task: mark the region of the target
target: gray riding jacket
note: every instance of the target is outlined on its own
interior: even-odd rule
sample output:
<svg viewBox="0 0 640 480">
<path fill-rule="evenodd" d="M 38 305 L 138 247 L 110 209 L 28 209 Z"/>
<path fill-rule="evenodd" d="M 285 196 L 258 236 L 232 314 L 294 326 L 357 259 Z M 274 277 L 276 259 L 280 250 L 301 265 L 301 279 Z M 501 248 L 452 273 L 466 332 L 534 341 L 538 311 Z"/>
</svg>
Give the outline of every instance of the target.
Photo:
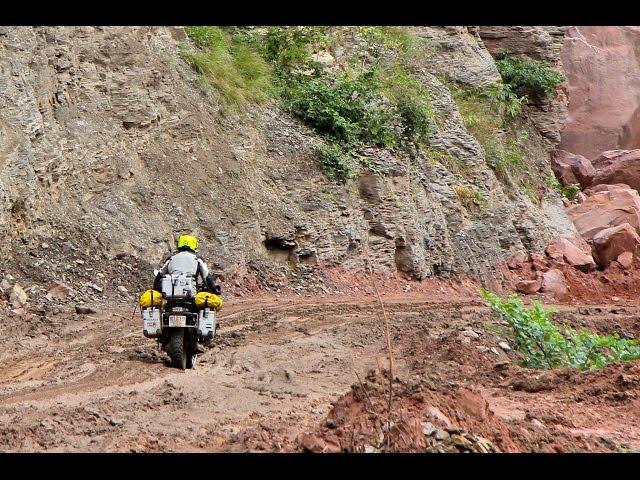
<svg viewBox="0 0 640 480">
<path fill-rule="evenodd" d="M 160 273 L 165 274 L 182 273 L 192 275 L 195 279 L 196 275 L 200 275 L 204 283 L 209 273 L 208 267 L 205 262 L 194 254 L 188 251 L 182 251 L 175 254 L 168 259 L 161 268 Z"/>
</svg>

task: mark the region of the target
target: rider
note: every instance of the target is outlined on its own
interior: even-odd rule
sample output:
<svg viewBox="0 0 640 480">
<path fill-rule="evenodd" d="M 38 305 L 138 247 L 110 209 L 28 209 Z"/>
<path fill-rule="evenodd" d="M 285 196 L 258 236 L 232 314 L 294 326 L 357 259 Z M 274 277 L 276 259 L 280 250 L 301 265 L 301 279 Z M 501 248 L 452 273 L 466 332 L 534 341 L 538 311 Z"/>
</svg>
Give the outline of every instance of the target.
<svg viewBox="0 0 640 480">
<path fill-rule="evenodd" d="M 198 238 L 192 235 L 184 234 L 179 236 L 176 244 L 178 252 L 172 255 L 164 264 L 156 276 L 154 286 L 154 290 L 161 290 L 161 286 L 162 276 L 166 274 L 181 273 L 193 276 L 197 281 L 199 276 L 202 279 L 206 289 L 214 293 L 219 295 L 221 292 L 220 286 L 215 284 L 213 277 L 209 272 L 207 265 L 202 259 L 195 255 L 199 245 Z M 204 344 L 208 347 L 213 346 L 213 338 Z"/>
<path fill-rule="evenodd" d="M 156 276 L 154 284 L 154 289 L 158 290 L 164 274 L 182 273 L 193 276 L 196 280 L 200 277 L 207 288 L 213 293 L 220 294 L 220 286 L 215 284 L 213 277 L 209 272 L 207 265 L 202 259 L 195 255 L 199 245 L 198 238 L 192 235 L 184 234 L 179 236 L 177 243 L 178 252 L 172 255 L 164 264 Z"/>
</svg>

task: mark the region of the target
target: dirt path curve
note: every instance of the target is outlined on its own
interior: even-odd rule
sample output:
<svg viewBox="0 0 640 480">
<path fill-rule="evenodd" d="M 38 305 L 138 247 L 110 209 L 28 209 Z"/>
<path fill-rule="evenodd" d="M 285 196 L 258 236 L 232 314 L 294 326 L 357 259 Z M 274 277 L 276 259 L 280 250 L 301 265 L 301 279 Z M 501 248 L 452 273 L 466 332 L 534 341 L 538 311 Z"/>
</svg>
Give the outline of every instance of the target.
<svg viewBox="0 0 640 480">
<path fill-rule="evenodd" d="M 355 381 L 354 369 L 361 370 L 382 354 L 376 303 L 371 299 L 289 297 L 231 301 L 222 314 L 217 346 L 200 356 L 196 369 L 184 373 L 167 367 L 164 362 L 166 358 L 153 341 L 141 336 L 138 313 L 131 322 L 131 311 L 122 307 L 57 323 L 57 335 L 5 339 L 0 359 L 0 450 L 42 451 L 214 450 L 233 443 L 235 434 L 247 426 L 261 424 L 269 430 L 269 425 L 290 426 L 292 436 L 306 426 L 317 423 L 330 406 L 330 401 L 343 392 Z M 437 304 L 408 297 L 385 299 L 390 311 L 445 309 L 454 309 L 462 304 Z"/>
<path fill-rule="evenodd" d="M 138 313 L 131 321 L 131 310 L 122 306 L 97 314 L 53 320 L 37 335 L 6 334 L 0 346 L 0 451 L 198 451 L 241 450 L 246 448 L 244 435 L 258 427 L 266 442 L 273 437 L 270 449 L 277 451 L 291 446 L 300 432 L 313 428 L 324 418 L 334 400 L 356 382 L 356 374 L 385 361 L 377 302 L 371 298 L 272 297 L 230 301 L 222 313 L 217 346 L 200 356 L 196 369 L 183 372 L 165 366 L 166 356 L 153 341 L 142 336 Z M 403 352 L 402 341 L 411 331 L 440 338 L 447 331 L 455 332 L 462 326 L 477 323 L 478 315 L 487 316 L 487 309 L 472 299 L 445 299 L 431 300 L 407 295 L 385 298 L 385 306 L 394 319 L 396 335 L 400 371 L 416 359 Z M 507 416 L 524 407 L 520 404 L 510 408 L 509 395 L 495 399 L 495 404 Z"/>
</svg>

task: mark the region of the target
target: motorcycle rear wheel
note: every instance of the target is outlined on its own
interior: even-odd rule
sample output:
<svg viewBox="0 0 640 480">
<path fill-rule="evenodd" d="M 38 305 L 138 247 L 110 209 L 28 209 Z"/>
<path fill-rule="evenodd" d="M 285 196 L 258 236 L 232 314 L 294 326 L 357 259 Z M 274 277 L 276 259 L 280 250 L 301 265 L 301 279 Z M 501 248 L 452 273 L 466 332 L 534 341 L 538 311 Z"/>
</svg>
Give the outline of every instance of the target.
<svg viewBox="0 0 640 480">
<path fill-rule="evenodd" d="M 167 345 L 166 350 L 171 360 L 172 365 L 176 368 L 183 370 L 187 369 L 187 353 L 185 347 L 184 334 L 184 330 L 180 328 L 176 328 L 171 331 Z"/>
</svg>

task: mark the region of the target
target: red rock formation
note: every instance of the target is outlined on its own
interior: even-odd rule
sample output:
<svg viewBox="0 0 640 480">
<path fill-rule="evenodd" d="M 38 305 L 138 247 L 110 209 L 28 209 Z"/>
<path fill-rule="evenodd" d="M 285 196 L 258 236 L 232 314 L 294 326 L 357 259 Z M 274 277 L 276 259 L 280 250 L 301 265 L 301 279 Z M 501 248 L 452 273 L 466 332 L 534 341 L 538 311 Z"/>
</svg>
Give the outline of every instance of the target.
<svg viewBox="0 0 640 480">
<path fill-rule="evenodd" d="M 640 190 L 640 149 L 634 150 L 616 150 L 606 151 L 600 154 L 592 163 L 595 170 L 595 174 L 592 185 L 604 184 L 621 183 L 628 185 L 636 190 Z"/>
<path fill-rule="evenodd" d="M 570 265 L 585 271 L 590 271 L 596 269 L 596 264 L 591 254 L 591 249 L 588 243 L 578 235 L 572 234 L 561 236 L 549 245 L 546 249 L 547 255 L 554 260 L 563 261 Z"/>
<path fill-rule="evenodd" d="M 605 26 L 577 27 L 566 27 L 561 59 L 568 85 L 569 115 L 563 131 L 560 145 L 561 149 L 580 154 L 588 158 L 594 158 L 604 151 L 620 148 L 625 149 L 640 148 L 640 27 Z"/>
<path fill-rule="evenodd" d="M 572 219 L 577 230 L 586 241 L 592 240 L 599 231 L 626 223 L 630 224 L 636 231 L 640 226 L 640 197 L 635 189 L 617 189 L 597 192 L 590 196 L 582 203 L 567 209 L 568 216 Z"/>
<path fill-rule="evenodd" d="M 627 190 L 632 188 L 628 185 L 624 184 L 600 184 L 584 190 L 584 195 L 589 196 L 599 192 L 609 192 L 617 190 Z"/>
<path fill-rule="evenodd" d="M 516 283 L 515 287 L 518 292 L 526 294 L 533 294 L 539 291 L 541 287 L 541 280 L 521 280 Z"/>
<path fill-rule="evenodd" d="M 635 252 L 636 247 L 640 244 L 640 238 L 633 227 L 627 223 L 602 230 L 593 237 L 594 255 L 598 264 L 605 267 L 618 258 L 625 252 Z"/>
<path fill-rule="evenodd" d="M 563 150 L 555 150 L 551 156 L 551 166 L 556 176 L 564 186 L 577 183 L 583 188 L 591 185 L 596 171 L 590 161 L 581 155 L 577 155 Z"/>
<path fill-rule="evenodd" d="M 542 274 L 542 291 L 556 300 L 562 301 L 567 295 L 568 291 L 564 274 L 559 269 L 552 269 Z"/>
<path fill-rule="evenodd" d="M 630 268 L 633 262 L 633 253 L 629 251 L 627 251 L 620 254 L 617 258 L 617 262 L 620 263 L 623 268 L 628 269 Z"/>
</svg>

